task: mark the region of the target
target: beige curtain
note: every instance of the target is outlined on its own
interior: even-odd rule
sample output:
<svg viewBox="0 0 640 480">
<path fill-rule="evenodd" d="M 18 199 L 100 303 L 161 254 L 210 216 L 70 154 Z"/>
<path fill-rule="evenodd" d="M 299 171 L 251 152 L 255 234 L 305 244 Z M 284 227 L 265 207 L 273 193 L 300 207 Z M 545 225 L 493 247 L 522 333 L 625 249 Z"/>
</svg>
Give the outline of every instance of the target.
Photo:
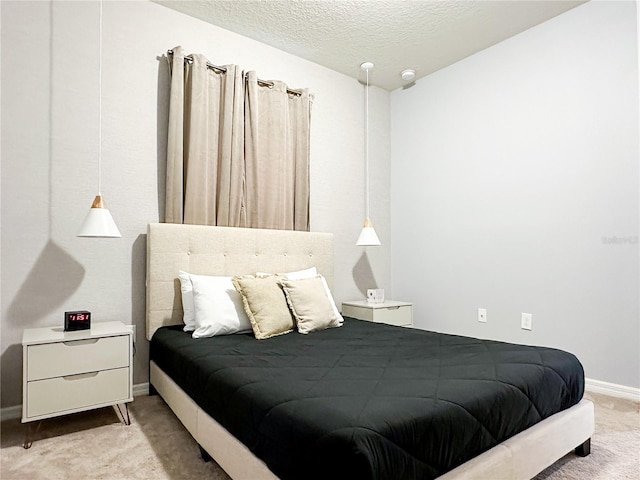
<svg viewBox="0 0 640 480">
<path fill-rule="evenodd" d="M 309 231 L 309 186 L 310 118 L 312 98 L 307 90 L 300 90 L 298 94 L 288 91 L 286 85 L 280 81 L 264 82 L 259 81 L 255 72 L 249 72 L 246 76 L 245 101 L 245 201 L 248 227 Z"/>
<path fill-rule="evenodd" d="M 309 231 L 309 158 L 310 116 L 312 97 L 307 90 L 289 91 L 283 82 L 261 82 L 254 71 L 245 76 L 236 65 L 225 65 L 226 73 L 208 67 L 206 58 L 201 55 L 192 55 L 192 62 L 186 62 L 183 48 L 175 47 L 171 62 L 172 74 L 170 96 L 167 165 L 165 222 L 298 230 Z"/>
<path fill-rule="evenodd" d="M 243 82 L 241 69 L 234 65 L 225 65 L 226 72 L 220 72 L 207 67 L 207 59 L 201 55 L 193 55 L 193 62 L 185 62 L 183 49 L 177 46 L 173 51 L 169 119 L 166 190 L 165 222 L 211 225 L 236 226 L 246 226 L 243 199 L 244 160 L 243 155 Z"/>
</svg>

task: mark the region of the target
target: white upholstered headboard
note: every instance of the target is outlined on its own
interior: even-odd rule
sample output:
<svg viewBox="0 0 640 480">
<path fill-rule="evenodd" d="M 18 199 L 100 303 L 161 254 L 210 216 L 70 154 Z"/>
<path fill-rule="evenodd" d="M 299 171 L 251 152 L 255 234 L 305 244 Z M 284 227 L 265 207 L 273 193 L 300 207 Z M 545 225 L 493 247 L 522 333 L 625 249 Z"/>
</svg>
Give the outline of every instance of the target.
<svg viewBox="0 0 640 480">
<path fill-rule="evenodd" d="M 328 233 L 305 232 L 156 223 L 148 226 L 147 246 L 146 315 L 147 319 L 146 336 L 150 340 L 157 328 L 162 326 L 182 324 L 182 304 L 178 274 L 180 270 L 195 274 L 227 276 L 265 272 L 285 272 L 303 269 L 315 266 L 332 288 L 333 282 L 333 235 Z"/>
</svg>

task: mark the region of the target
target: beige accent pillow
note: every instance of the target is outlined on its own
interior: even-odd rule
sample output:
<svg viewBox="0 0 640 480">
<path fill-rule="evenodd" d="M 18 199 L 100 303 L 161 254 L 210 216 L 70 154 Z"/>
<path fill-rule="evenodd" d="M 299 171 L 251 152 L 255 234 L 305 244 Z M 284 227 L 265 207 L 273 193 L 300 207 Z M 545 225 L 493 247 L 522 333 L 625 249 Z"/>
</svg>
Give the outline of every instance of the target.
<svg viewBox="0 0 640 480">
<path fill-rule="evenodd" d="M 281 282 L 287 301 L 296 320 L 299 333 L 305 334 L 331 327 L 337 327 L 341 325 L 333 311 L 332 305 L 327 296 L 324 284 L 320 275 L 313 278 L 296 280 L 282 279 Z"/>
<path fill-rule="evenodd" d="M 301 279 L 310 278 L 317 276 L 318 272 L 316 267 L 310 267 L 310 268 L 302 270 L 283 273 L 276 273 L 276 275 L 284 276 L 288 279 L 295 280 Z M 266 277 L 275 274 L 271 273 L 261 272 L 257 272 L 255 276 L 258 277 Z"/>
<path fill-rule="evenodd" d="M 316 267 L 310 267 L 310 268 L 302 270 L 284 273 L 278 273 L 274 274 L 290 280 L 297 280 L 313 278 L 319 275 Z M 342 324 L 344 320 L 339 311 L 336 305 L 325 278 L 321 275 L 326 294 L 332 306 L 333 312 L 339 322 Z M 257 272 L 256 277 L 265 277 L 273 274 L 262 272 Z"/>
<path fill-rule="evenodd" d="M 274 276 L 259 278 L 251 276 L 235 276 L 232 280 L 235 287 L 242 297 L 244 308 L 251 323 L 256 339 L 264 339 L 291 332 L 294 327 L 293 319 L 290 312 L 278 278 Z"/>
</svg>

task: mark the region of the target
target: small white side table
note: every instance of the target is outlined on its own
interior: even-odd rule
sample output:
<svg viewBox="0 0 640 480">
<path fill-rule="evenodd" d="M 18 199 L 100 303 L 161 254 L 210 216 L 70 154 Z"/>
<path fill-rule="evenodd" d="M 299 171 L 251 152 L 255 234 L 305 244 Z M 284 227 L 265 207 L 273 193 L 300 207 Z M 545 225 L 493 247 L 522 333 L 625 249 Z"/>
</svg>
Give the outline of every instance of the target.
<svg viewBox="0 0 640 480">
<path fill-rule="evenodd" d="M 27 329 L 23 331 L 23 391 L 22 422 L 26 423 L 82 411 L 113 405 L 125 404 L 126 416 L 120 412 L 125 424 L 130 424 L 127 402 L 133 401 L 132 387 L 133 371 L 133 326 L 114 321 L 92 323 L 91 329 L 65 332 L 62 326 Z M 24 448 L 30 448 L 30 425 L 28 425 Z"/>
<path fill-rule="evenodd" d="M 348 301 L 342 303 L 342 315 L 368 321 L 380 323 L 385 323 L 398 326 L 413 327 L 412 310 L 412 303 L 407 302 L 387 300 L 383 303 L 371 303 L 364 301 Z"/>
</svg>

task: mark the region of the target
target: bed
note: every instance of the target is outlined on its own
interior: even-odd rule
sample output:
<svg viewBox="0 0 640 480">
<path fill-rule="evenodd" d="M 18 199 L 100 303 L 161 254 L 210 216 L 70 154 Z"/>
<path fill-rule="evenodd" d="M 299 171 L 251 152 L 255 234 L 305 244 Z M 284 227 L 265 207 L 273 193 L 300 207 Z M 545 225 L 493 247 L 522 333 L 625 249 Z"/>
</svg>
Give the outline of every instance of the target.
<svg viewBox="0 0 640 480">
<path fill-rule="evenodd" d="M 581 455 L 589 454 L 589 440 L 594 430 L 593 404 L 581 398 L 585 381 L 579 363 L 565 352 L 464 338 L 346 319 L 343 326 L 305 335 L 293 333 L 259 341 L 246 334 L 195 340 L 182 331 L 182 307 L 178 271 L 225 276 L 259 272 L 283 272 L 316 267 L 332 286 L 333 268 L 333 240 L 331 234 L 164 224 L 150 224 L 147 241 L 147 338 L 151 341 L 150 382 L 202 448 L 204 456 L 210 455 L 233 479 L 314 478 L 462 478 L 529 479 L 572 450 Z M 542 381 L 537 385 L 520 384 L 522 374 L 504 370 L 512 360 L 528 365 Z M 507 386 L 494 397 L 482 398 L 486 377 L 497 377 L 490 369 L 502 369 L 498 383 Z M 460 361 L 435 359 L 422 351 L 461 351 Z M 443 420 L 425 419 L 424 410 L 447 412 Z M 473 416 L 479 412 L 498 421 L 492 428 Z M 514 390 L 521 400 L 503 400 L 506 390 Z M 267 374 L 253 370 L 259 366 L 280 366 Z M 453 410 L 463 411 L 463 417 L 446 417 Z M 449 380 L 439 375 L 447 369 L 454 376 Z M 460 401 L 455 399 L 455 390 L 466 392 Z M 409 390 L 439 388 L 439 393 Z M 555 382 L 559 393 L 546 394 Z M 267 444 L 276 445 L 281 450 L 268 452 Z M 195 359 L 190 371 L 187 366 L 189 354 Z M 205 372 L 203 365 L 212 362 L 211 371 Z M 205 352 L 214 352 L 212 360 L 203 356 Z M 427 459 L 421 457 L 424 448 L 430 452 Z M 426 379 L 415 378 L 416 371 L 421 373 Z M 377 394 L 366 397 L 367 388 Z M 327 417 L 328 427 L 318 419 Z M 347 432 L 331 436 L 326 432 Z"/>
</svg>

